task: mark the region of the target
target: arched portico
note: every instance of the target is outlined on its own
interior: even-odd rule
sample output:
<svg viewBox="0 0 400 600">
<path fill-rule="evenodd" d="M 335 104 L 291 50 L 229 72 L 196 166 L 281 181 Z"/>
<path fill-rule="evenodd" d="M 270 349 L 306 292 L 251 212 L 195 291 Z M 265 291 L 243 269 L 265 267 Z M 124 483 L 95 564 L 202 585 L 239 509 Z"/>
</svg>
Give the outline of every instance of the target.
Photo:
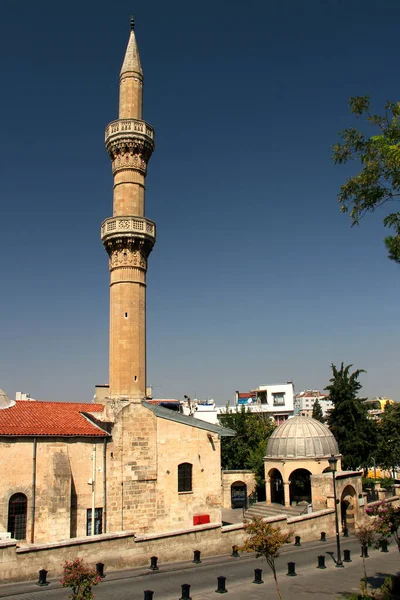
<svg viewBox="0 0 400 600">
<path fill-rule="evenodd" d="M 357 501 L 356 503 L 357 496 L 356 491 L 352 485 L 346 485 L 342 492 L 340 500 L 341 518 L 341 522 L 343 530 L 346 529 L 349 531 L 354 531 L 355 525 L 357 506 Z"/>
<path fill-rule="evenodd" d="M 247 492 L 247 488 L 246 484 L 242 481 L 236 481 L 231 484 L 231 508 L 246 508 Z"/>
<path fill-rule="evenodd" d="M 302 468 L 297 469 L 293 470 L 289 477 L 289 481 L 290 505 L 295 504 L 303 503 L 307 502 L 308 504 L 311 503 L 311 473 L 308 469 Z"/>
<path fill-rule="evenodd" d="M 266 498 L 267 502 L 281 504 L 285 505 L 285 496 L 283 478 L 280 470 L 276 468 L 271 468 L 267 475 L 266 492 Z"/>
</svg>

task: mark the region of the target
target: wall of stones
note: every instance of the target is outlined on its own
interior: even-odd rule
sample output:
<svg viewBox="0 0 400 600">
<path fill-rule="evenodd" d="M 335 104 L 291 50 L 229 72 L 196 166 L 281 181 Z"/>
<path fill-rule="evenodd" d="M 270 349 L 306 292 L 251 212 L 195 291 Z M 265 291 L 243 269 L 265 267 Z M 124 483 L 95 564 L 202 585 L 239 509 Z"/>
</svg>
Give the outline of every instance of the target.
<svg viewBox="0 0 400 600">
<path fill-rule="evenodd" d="M 103 507 L 103 440 L 78 441 L 74 439 L 48 438 L 37 438 L 35 523 L 34 540 L 38 542 L 46 542 L 86 535 L 87 509 L 92 508 L 91 487 L 87 482 L 92 476 L 92 462 L 91 457 L 94 445 L 96 445 L 97 464 L 100 470 L 96 471 L 96 507 Z M 1 442 L 0 465 L 1 480 L 0 501 L 0 532 L 7 532 L 8 524 L 9 500 L 14 493 L 24 493 L 28 498 L 27 517 L 27 540 L 31 540 L 31 526 L 33 463 L 33 438 L 10 438 Z"/>
<path fill-rule="evenodd" d="M 48 578 L 59 577 L 62 563 L 79 556 L 92 565 L 100 561 L 105 564 L 107 570 L 123 569 L 148 565 L 151 556 L 156 555 L 159 559 L 159 564 L 170 562 L 192 560 L 194 550 L 200 550 L 203 556 L 219 555 L 230 553 L 233 545 L 242 545 L 244 538 L 243 524 L 238 524 L 222 527 L 217 523 L 160 534 L 156 533 L 136 537 L 132 532 L 110 534 L 49 544 L 35 545 L 17 548 L 15 542 L 0 542 L 0 578 L 2 582 L 36 579 L 40 569 L 45 568 L 48 572 Z M 286 531 L 293 531 L 294 535 L 300 535 L 303 542 L 320 539 L 321 532 L 325 531 L 328 537 L 334 537 L 334 510 L 329 509 L 316 513 L 288 519 L 284 517 L 266 519 Z"/>
</svg>

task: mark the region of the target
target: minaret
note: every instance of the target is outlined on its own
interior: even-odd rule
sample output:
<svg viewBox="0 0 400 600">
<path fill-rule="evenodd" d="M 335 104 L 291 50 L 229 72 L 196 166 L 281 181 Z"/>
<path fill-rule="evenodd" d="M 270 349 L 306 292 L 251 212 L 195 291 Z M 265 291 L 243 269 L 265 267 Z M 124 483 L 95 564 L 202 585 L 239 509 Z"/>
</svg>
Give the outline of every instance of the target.
<svg viewBox="0 0 400 600">
<path fill-rule="evenodd" d="M 110 332 L 109 395 L 112 400 L 127 400 L 139 402 L 145 398 L 146 382 L 146 282 L 147 260 L 155 242 L 155 223 L 145 218 L 145 180 L 148 162 L 154 149 L 154 129 L 142 119 L 143 75 L 134 30 L 134 22 L 131 18 L 131 31 L 120 75 L 119 118 L 108 125 L 105 134 L 105 145 L 112 162 L 112 171 L 114 178 L 113 201 L 113 216 L 103 222 L 101 228 L 101 238 L 109 257 L 110 283 Z"/>
</svg>

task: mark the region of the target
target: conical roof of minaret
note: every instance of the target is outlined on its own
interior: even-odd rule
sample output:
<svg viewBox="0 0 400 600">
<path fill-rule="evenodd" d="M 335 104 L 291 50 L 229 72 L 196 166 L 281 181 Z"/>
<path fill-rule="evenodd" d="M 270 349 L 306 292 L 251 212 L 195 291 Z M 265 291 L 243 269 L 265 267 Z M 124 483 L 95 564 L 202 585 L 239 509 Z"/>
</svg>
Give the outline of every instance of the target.
<svg viewBox="0 0 400 600">
<path fill-rule="evenodd" d="M 129 39 L 120 75 L 134 72 L 142 74 L 142 70 L 140 60 L 139 52 L 134 31 L 134 21 L 131 17 L 131 30 Z"/>
</svg>

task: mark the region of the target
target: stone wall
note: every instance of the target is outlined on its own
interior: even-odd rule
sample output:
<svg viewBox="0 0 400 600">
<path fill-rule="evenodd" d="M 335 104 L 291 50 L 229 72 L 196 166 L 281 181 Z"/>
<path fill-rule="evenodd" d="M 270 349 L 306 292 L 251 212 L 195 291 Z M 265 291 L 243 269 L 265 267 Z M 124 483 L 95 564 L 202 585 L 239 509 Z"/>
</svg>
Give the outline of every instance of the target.
<svg viewBox="0 0 400 600">
<path fill-rule="evenodd" d="M 236 482 L 241 482 L 247 485 L 247 497 L 254 492 L 256 487 L 255 475 L 253 471 L 249 470 L 222 470 L 222 486 L 223 508 L 231 509 L 231 485 Z"/>
<path fill-rule="evenodd" d="M 159 564 L 179 561 L 192 560 L 194 550 L 200 550 L 203 556 L 230 554 L 233 545 L 241 545 L 244 540 L 243 523 L 222 527 L 217 522 L 167 533 L 155 533 L 136 537 L 132 532 L 102 535 L 49 544 L 33 545 L 18 548 L 15 541 L 0 542 L 0 580 L 4 582 L 36 579 L 40 569 L 45 568 L 50 578 L 59 576 L 63 562 L 79 556 L 89 563 L 103 562 L 107 571 L 148 565 L 151 556 L 156 555 L 159 559 Z M 325 531 L 328 537 L 334 537 L 334 509 L 328 509 L 312 514 L 288 519 L 284 516 L 265 519 L 285 531 L 293 531 L 293 535 L 300 535 L 303 542 L 320 539 L 321 532 Z"/>
<path fill-rule="evenodd" d="M 95 443 L 97 450 L 97 464 L 100 470 L 96 470 L 96 507 L 103 507 L 103 439 L 98 439 L 89 441 L 64 438 L 38 438 L 36 458 L 36 492 L 34 541 L 45 542 L 86 535 L 87 509 L 91 508 L 91 487 L 87 482 L 92 476 L 92 463 L 91 456 Z M 10 438 L 1 442 L 0 463 L 1 484 L 0 497 L 0 532 L 6 532 L 8 528 L 9 501 L 12 495 L 18 493 L 26 494 L 27 500 L 27 540 L 31 540 L 32 524 L 33 438 Z"/>
</svg>

